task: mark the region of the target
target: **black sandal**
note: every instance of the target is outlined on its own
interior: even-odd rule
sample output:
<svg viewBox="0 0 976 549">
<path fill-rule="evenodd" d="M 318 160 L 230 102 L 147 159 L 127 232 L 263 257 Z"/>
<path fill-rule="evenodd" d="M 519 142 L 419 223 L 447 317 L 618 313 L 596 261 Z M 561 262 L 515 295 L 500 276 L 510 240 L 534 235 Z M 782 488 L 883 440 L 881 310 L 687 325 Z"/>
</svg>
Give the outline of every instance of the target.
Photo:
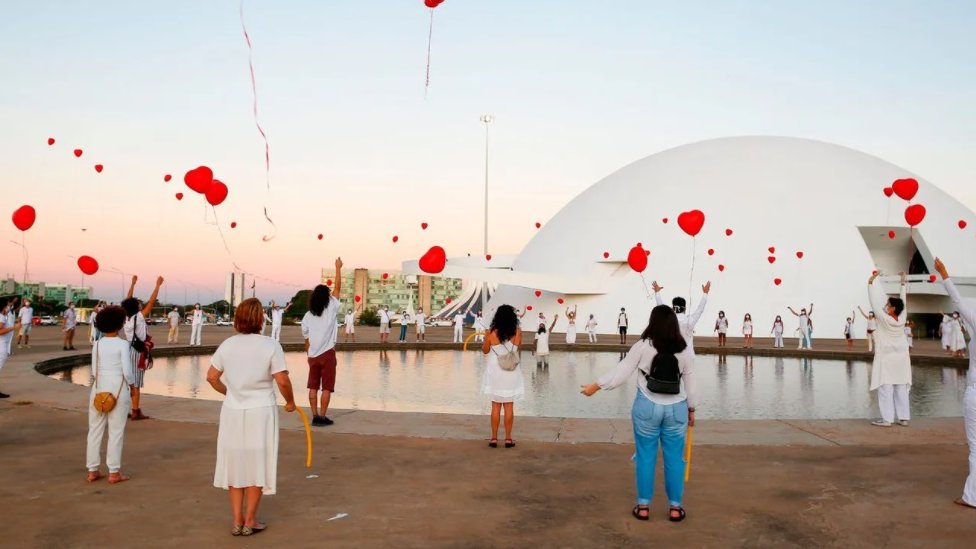
<svg viewBox="0 0 976 549">
<path fill-rule="evenodd" d="M 490 448 L 497 448 L 498 442 L 497 443 L 497 438 L 491 438 L 488 444 Z"/>
<path fill-rule="evenodd" d="M 649 521 L 649 507 L 645 505 L 636 505 L 632 510 L 632 514 L 636 519 L 644 521 Z M 646 513 L 644 516 L 640 514 L 642 511 Z"/>
<path fill-rule="evenodd" d="M 512 439 L 506 439 L 504 443 L 505 448 L 513 448 L 515 445 L 515 441 Z"/>
<path fill-rule="evenodd" d="M 669 511 L 669 521 L 674 522 L 680 522 L 685 519 L 686 514 L 685 510 L 681 507 L 671 507 Z M 671 515 L 671 513 L 675 512 L 676 511 L 680 514 L 676 517 Z"/>
</svg>

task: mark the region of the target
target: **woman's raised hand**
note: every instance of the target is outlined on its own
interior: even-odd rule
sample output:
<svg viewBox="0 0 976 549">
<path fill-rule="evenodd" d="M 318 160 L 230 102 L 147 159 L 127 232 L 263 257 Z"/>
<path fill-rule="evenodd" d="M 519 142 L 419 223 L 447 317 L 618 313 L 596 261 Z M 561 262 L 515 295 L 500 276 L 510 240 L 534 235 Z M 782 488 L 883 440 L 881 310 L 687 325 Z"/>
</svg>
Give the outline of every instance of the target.
<svg viewBox="0 0 976 549">
<path fill-rule="evenodd" d="M 655 293 L 660 293 L 663 289 L 663 287 L 659 285 L 657 281 L 656 280 L 652 282 L 652 289 L 653 289 Z"/>
<path fill-rule="evenodd" d="M 949 273 L 948 275 L 947 269 L 945 265 L 940 258 L 935 258 L 934 265 L 935 270 L 939 273 L 944 280 L 949 278 Z"/>
<path fill-rule="evenodd" d="M 705 285 L 702 286 L 702 290 L 704 294 L 708 294 L 710 290 L 711 284 L 709 280 Z"/>
</svg>

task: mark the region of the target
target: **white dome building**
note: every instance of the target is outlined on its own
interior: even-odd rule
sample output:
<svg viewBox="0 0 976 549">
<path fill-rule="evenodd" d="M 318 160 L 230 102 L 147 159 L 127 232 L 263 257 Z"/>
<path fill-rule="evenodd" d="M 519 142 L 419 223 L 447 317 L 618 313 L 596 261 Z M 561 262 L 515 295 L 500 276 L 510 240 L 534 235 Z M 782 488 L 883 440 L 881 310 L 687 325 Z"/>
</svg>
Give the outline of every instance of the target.
<svg viewBox="0 0 976 549">
<path fill-rule="evenodd" d="M 595 314 L 600 334 L 615 333 L 618 309 L 626 306 L 632 335 L 641 331 L 655 302 L 649 293 L 652 280 L 660 282 L 666 304 L 675 296 L 690 297 L 689 310 L 699 303 L 702 283 L 713 282 L 708 304 L 696 333 L 709 336 L 719 309 L 726 311 L 732 336 L 740 335 L 743 315 L 751 312 L 758 338 L 768 334 L 775 316 L 782 314 L 789 337 L 798 324 L 787 308 L 813 305 L 814 338 L 841 338 L 846 318 L 855 310 L 857 337 L 863 337 L 865 324 L 856 307 L 869 308 L 865 282 L 875 268 L 881 271 L 887 291 L 896 293 L 898 271 L 911 272 L 908 305 L 910 315 L 934 314 L 951 306 L 940 283 L 929 283 L 934 256 L 942 257 L 964 295 L 976 296 L 975 214 L 933 185 L 895 165 L 854 150 L 817 141 L 779 137 L 738 137 L 705 141 L 661 152 L 630 164 L 589 187 L 546 223 L 518 256 L 505 258 L 452 258 L 442 274 L 499 284 L 488 305 L 489 312 L 503 302 L 532 310 L 526 320 L 541 311 L 550 319 L 559 312 L 557 331 L 565 330 L 565 306 L 578 306 L 578 331 L 582 334 L 588 314 Z M 910 233 L 903 214 L 908 202 L 882 193 L 895 179 L 918 178 L 919 190 L 912 202 L 926 206 L 926 219 Z M 694 240 L 677 226 L 680 212 L 701 209 L 707 220 Z M 638 241 L 651 252 L 642 278 L 627 265 L 627 253 Z M 917 316 L 918 337 L 931 317 Z M 419 272 L 414 261 L 403 263 L 406 272 Z"/>
</svg>

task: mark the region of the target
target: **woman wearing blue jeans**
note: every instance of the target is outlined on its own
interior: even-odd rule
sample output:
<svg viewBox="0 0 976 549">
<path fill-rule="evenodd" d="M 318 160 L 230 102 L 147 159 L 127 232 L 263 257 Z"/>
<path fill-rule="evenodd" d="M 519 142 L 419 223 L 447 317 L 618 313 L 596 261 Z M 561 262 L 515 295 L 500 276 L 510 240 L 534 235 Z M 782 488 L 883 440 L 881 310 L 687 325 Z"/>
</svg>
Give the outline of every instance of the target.
<svg viewBox="0 0 976 549">
<path fill-rule="evenodd" d="M 653 496 L 654 482 L 658 445 L 663 449 L 665 488 L 670 505 L 669 520 L 675 523 L 683 520 L 686 514 L 682 504 L 685 465 L 684 452 L 687 428 L 694 425 L 694 412 L 697 401 L 696 387 L 693 373 L 694 359 L 681 335 L 676 315 L 670 307 L 662 305 L 652 309 L 649 324 L 638 341 L 614 370 L 604 375 L 595 383 L 582 387 L 582 394 L 591 396 L 601 389 L 609 390 L 620 386 L 632 377 L 635 369 L 640 370 L 637 380 L 637 391 L 632 410 L 632 417 L 636 450 L 635 463 L 637 483 L 637 504 L 631 512 L 639 520 L 649 520 L 649 505 Z"/>
</svg>

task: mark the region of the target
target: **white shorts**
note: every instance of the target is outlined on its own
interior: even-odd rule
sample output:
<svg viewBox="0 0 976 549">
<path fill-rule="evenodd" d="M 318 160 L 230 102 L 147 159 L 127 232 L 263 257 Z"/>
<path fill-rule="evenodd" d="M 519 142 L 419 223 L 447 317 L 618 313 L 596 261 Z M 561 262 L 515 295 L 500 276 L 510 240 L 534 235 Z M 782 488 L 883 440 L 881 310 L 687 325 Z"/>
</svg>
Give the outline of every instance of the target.
<svg viewBox="0 0 976 549">
<path fill-rule="evenodd" d="M 345 333 L 348 334 L 354 334 L 355 330 L 354 325 L 348 323 L 345 327 Z"/>
<path fill-rule="evenodd" d="M 22 324 L 20 331 L 20 335 L 24 336 L 28 336 L 30 334 L 32 327 L 32 323 L 28 323 L 26 324 Z"/>
<path fill-rule="evenodd" d="M 417 325 L 416 329 L 416 333 L 419 334 L 425 334 L 425 325 Z"/>
<path fill-rule="evenodd" d="M 380 334 L 389 334 L 390 332 L 390 327 L 389 323 L 381 323 L 380 326 Z"/>
</svg>

